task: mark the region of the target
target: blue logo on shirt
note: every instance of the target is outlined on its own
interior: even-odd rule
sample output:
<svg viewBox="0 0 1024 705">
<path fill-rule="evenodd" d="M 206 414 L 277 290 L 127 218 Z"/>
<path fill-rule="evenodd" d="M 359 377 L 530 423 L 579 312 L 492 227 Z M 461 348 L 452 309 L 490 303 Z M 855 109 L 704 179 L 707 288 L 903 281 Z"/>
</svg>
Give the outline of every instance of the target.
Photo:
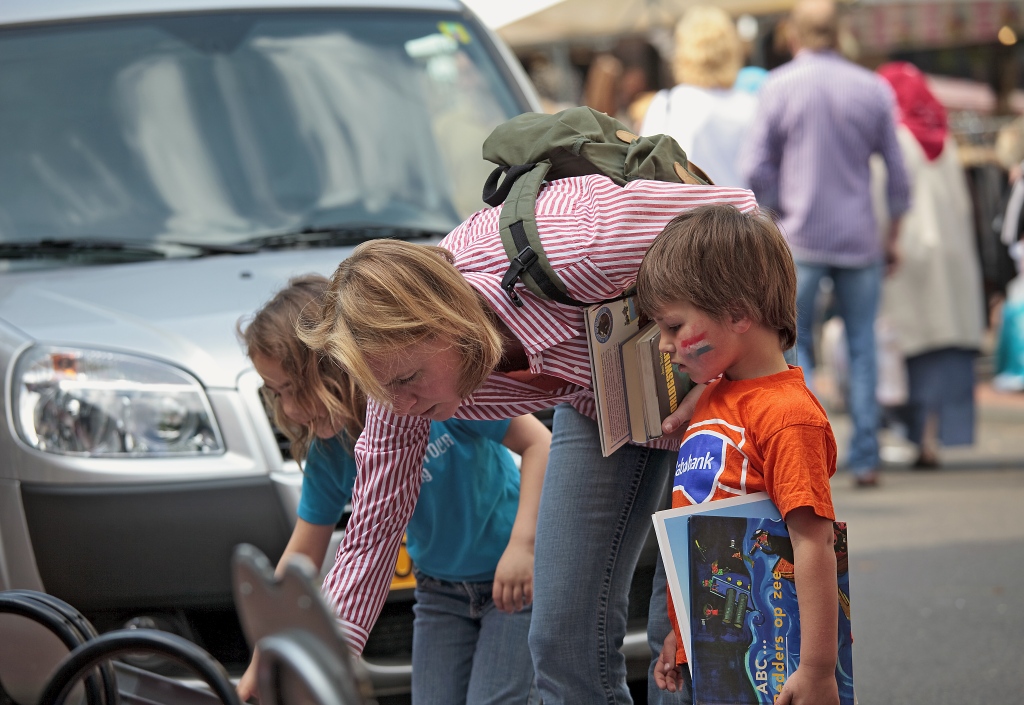
<svg viewBox="0 0 1024 705">
<path fill-rule="evenodd" d="M 720 435 L 707 432 L 697 432 L 688 437 L 681 447 L 677 459 L 674 482 L 674 489 L 681 489 L 692 504 L 702 503 L 711 498 L 723 469 L 727 442 L 725 438 Z"/>
</svg>

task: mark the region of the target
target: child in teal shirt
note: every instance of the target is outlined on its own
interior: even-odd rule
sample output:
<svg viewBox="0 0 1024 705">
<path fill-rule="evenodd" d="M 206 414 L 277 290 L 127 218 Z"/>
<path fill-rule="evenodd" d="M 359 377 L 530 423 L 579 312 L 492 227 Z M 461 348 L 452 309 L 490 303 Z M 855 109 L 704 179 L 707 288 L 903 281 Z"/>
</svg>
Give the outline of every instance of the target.
<svg viewBox="0 0 1024 705">
<path fill-rule="evenodd" d="M 417 581 L 413 645 L 413 704 L 418 705 L 537 702 L 527 641 L 532 597 L 533 534 L 551 433 L 535 418 L 528 415 L 508 421 L 471 421 L 452 419 L 432 424 L 417 506 L 407 528 L 407 550 L 414 563 Z M 350 451 L 362 427 L 365 399 L 342 370 L 306 349 L 293 333 L 304 306 L 313 304 L 327 286 L 326 278 L 312 275 L 295 279 L 257 312 L 241 334 L 275 414 L 275 421 L 291 440 L 293 456 L 306 462 L 297 523 L 279 566 L 293 553 L 306 555 L 320 568 L 336 525 L 352 495 L 357 466 Z M 237 687 L 243 700 L 255 694 L 255 659 Z M 522 471 L 517 469 L 508 449 L 522 456 Z"/>
</svg>

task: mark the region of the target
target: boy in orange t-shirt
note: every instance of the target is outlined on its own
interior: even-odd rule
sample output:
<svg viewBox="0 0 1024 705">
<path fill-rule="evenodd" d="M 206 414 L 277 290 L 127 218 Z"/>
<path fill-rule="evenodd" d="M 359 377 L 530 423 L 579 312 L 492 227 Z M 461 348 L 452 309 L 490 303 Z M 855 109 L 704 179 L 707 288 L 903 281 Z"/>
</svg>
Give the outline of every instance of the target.
<svg viewBox="0 0 1024 705">
<path fill-rule="evenodd" d="M 789 677 L 776 704 L 786 705 L 839 703 L 836 676 L 838 607 L 833 522 L 835 518 L 829 481 L 836 468 L 836 445 L 826 414 L 806 385 L 800 368 L 788 366 L 782 353 L 794 345 L 796 336 L 796 277 L 792 254 L 777 227 L 764 213 L 743 213 L 730 206 L 717 205 L 694 209 L 672 220 L 653 243 L 640 266 L 637 282 L 639 306 L 660 326 L 662 351 L 698 384 L 706 383 L 682 442 L 674 477 L 673 508 L 765 490 L 788 525 L 794 551 L 795 579 L 801 618 L 801 655 L 798 669 Z M 654 675 L 658 687 L 672 692 L 690 687 L 684 677 L 686 657 L 671 606 L 674 628 L 666 638 Z"/>
</svg>

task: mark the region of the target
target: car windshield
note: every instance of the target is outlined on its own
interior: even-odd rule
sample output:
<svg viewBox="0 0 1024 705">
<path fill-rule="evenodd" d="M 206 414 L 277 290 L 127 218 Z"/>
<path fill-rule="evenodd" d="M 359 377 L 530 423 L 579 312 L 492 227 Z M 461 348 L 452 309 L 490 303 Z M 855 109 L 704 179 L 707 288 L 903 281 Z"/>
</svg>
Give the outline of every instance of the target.
<svg viewBox="0 0 1024 705">
<path fill-rule="evenodd" d="M 480 31 L 463 15 L 432 12 L 284 11 L 156 16 L 0 30 L 0 244 L 0 258 L 28 249 L 29 243 L 70 243 L 77 253 L 93 241 L 159 249 L 171 243 L 199 243 L 213 248 L 301 231 L 445 232 L 482 205 L 480 192 L 490 166 L 481 158 L 481 144 L 493 127 L 527 107 L 480 38 Z"/>
</svg>

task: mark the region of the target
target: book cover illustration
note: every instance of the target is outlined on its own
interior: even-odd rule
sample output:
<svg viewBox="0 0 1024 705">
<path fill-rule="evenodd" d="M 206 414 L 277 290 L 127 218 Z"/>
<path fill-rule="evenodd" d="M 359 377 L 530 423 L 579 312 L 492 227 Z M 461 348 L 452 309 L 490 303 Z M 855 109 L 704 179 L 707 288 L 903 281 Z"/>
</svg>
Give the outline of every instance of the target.
<svg viewBox="0 0 1024 705">
<path fill-rule="evenodd" d="M 619 300 L 591 306 L 585 310 L 585 317 L 598 424 L 602 453 L 606 457 L 631 439 L 631 431 L 622 360 L 621 345 L 640 331 L 640 319 L 634 296 Z"/>
<path fill-rule="evenodd" d="M 781 520 L 694 514 L 689 517 L 689 654 L 695 705 L 771 704 L 800 662 L 800 624 L 794 579 L 793 550 L 785 523 Z M 846 524 L 835 523 L 839 610 L 837 679 L 841 705 L 854 705 Z"/>
<path fill-rule="evenodd" d="M 686 653 L 692 653 L 689 624 L 690 604 L 690 567 L 689 516 L 698 513 L 705 515 L 772 519 L 781 520 L 781 516 L 766 492 L 757 492 L 720 500 L 659 511 L 653 515 L 655 530 L 665 567 L 668 586 Z"/>
</svg>

